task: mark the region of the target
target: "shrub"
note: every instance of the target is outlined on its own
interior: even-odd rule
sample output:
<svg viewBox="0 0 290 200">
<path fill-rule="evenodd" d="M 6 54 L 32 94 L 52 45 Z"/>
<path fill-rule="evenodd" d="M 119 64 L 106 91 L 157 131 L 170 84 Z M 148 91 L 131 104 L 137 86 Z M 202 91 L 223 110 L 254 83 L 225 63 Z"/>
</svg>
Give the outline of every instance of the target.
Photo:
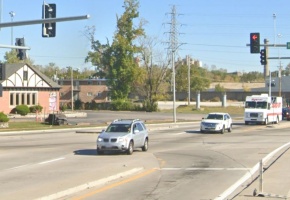
<svg viewBox="0 0 290 200">
<path fill-rule="evenodd" d="M 43 107 L 39 105 L 34 105 L 36 106 L 32 106 L 31 105 L 30 110 L 31 113 L 42 112 Z"/>
<path fill-rule="evenodd" d="M 67 108 L 67 104 L 64 104 L 60 106 L 60 109 L 63 113 Z"/>
<path fill-rule="evenodd" d="M 111 102 L 111 110 L 115 110 L 117 111 L 124 110 L 122 111 L 132 110 L 133 105 L 130 101 L 123 99 L 117 99 L 119 100 L 115 100 Z"/>
<path fill-rule="evenodd" d="M 149 100 L 145 100 L 143 103 L 143 108 L 148 112 L 150 112 L 157 111 L 158 107 L 158 106 L 157 102 L 150 103 L 150 101 Z"/>
<path fill-rule="evenodd" d="M 8 122 L 9 120 L 8 116 L 2 112 L 0 112 L 0 122 Z"/>
<path fill-rule="evenodd" d="M 23 115 L 27 115 L 30 111 L 29 107 L 26 105 L 17 105 L 15 108 L 15 112 L 19 114 L 25 116 Z"/>
</svg>

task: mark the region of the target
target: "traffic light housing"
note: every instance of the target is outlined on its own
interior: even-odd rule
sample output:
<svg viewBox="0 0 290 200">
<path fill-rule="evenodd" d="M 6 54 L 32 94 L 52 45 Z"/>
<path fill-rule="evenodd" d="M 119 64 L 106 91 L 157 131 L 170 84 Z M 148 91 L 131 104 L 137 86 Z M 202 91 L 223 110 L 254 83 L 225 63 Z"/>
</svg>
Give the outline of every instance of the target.
<svg viewBox="0 0 290 200">
<path fill-rule="evenodd" d="M 17 56 L 19 60 L 25 60 L 26 58 L 26 50 L 24 49 L 16 49 L 17 53 Z M 25 46 L 25 43 L 24 38 L 16 38 L 16 42 L 15 45 L 18 46 Z"/>
<path fill-rule="evenodd" d="M 46 23 L 42 24 L 42 37 L 55 37 L 56 33 L 56 23 L 54 22 L 52 23 Z M 54 18 L 56 18 L 56 4 L 44 4 L 43 6 L 42 13 L 43 19 Z"/>
<path fill-rule="evenodd" d="M 250 33 L 250 52 L 253 53 L 260 53 L 260 33 Z"/>
<path fill-rule="evenodd" d="M 266 49 L 262 49 L 260 52 L 260 61 L 261 65 L 266 65 L 267 63 Z"/>
</svg>

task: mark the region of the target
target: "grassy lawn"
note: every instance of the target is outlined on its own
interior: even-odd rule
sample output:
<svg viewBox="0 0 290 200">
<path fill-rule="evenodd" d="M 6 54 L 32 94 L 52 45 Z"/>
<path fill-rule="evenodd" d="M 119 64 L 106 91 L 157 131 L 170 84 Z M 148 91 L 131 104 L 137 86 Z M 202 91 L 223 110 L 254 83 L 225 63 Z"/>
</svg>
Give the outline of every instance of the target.
<svg viewBox="0 0 290 200">
<path fill-rule="evenodd" d="M 62 126 L 56 125 L 50 125 L 40 122 L 32 121 L 28 121 L 30 122 L 9 122 L 9 128 L 2 128 L 1 127 L 0 132 L 13 131 L 17 131 L 34 130 L 44 130 L 59 129 L 68 128 L 85 127 L 90 127 L 90 125 L 60 125 Z M 92 124 L 92 127 L 95 127 L 95 125 L 93 126 Z"/>
<path fill-rule="evenodd" d="M 225 107 L 200 107 L 200 109 L 196 109 L 196 108 L 195 104 L 194 106 L 181 105 L 183 106 L 179 106 L 176 110 L 177 113 L 184 113 L 201 114 L 207 114 L 211 112 L 225 112 L 230 114 L 231 115 L 235 114 L 236 115 L 243 115 L 244 113 L 244 107 L 231 106 Z M 172 109 L 168 110 L 163 110 L 160 112 L 165 112 L 172 113 Z"/>
<path fill-rule="evenodd" d="M 90 125 L 86 124 L 82 125 L 60 125 L 62 126 L 54 125 L 53 126 L 40 122 L 33 121 L 25 122 L 18 122 L 12 121 L 14 122 L 9 122 L 9 128 L 0 128 L 0 132 L 11 131 L 15 131 L 36 130 L 46 130 L 57 129 L 83 127 L 94 127 L 97 125 Z M 200 114 L 207 114 L 211 112 L 226 112 L 230 114 L 231 115 L 243 115 L 244 111 L 243 107 L 232 106 L 224 107 L 201 107 L 201 109 L 197 110 L 195 105 L 190 106 L 184 105 L 177 107 L 176 112 L 179 113 Z M 172 108 L 167 110 L 161 110 L 160 112 L 168 113 L 172 113 L 173 112 Z M 165 121 L 161 122 L 159 123 L 164 123 Z"/>
</svg>

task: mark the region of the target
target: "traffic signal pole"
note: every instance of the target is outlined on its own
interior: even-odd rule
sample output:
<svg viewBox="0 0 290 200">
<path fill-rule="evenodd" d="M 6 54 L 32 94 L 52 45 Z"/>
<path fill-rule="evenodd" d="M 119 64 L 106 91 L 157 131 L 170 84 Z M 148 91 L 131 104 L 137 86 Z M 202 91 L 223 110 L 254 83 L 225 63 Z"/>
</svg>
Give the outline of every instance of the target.
<svg viewBox="0 0 290 200">
<path fill-rule="evenodd" d="M 21 21 L 17 21 L 2 23 L 0 23 L 0 29 L 3 28 L 18 26 L 30 25 L 48 23 L 60 22 L 71 21 L 89 19 L 90 17 L 90 15 L 84 15 L 83 16 L 61 17 L 63 18 L 52 18 L 35 20 Z M 30 49 L 30 47 L 24 47 L 26 46 L 19 47 L 21 46 L 6 45 L 0 44 L 0 48 L 6 48 L 23 49 Z"/>
</svg>

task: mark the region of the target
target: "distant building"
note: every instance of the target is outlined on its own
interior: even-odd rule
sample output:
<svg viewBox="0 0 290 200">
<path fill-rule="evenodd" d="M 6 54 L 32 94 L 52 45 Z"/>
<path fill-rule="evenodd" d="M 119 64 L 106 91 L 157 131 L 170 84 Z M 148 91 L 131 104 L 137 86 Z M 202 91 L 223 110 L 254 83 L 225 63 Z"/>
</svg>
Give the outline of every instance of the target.
<svg viewBox="0 0 290 200">
<path fill-rule="evenodd" d="M 108 92 L 109 92 L 106 82 L 107 84 L 107 79 L 101 79 L 95 78 L 97 79 L 83 79 L 81 80 L 77 79 L 73 79 L 73 99 L 74 101 L 79 100 L 83 102 L 84 103 L 90 103 L 93 101 L 97 103 L 105 102 L 109 102 L 108 96 Z M 72 88 L 71 79 L 60 79 L 57 83 L 61 86 L 60 93 L 60 105 L 65 105 L 63 104 L 71 105 L 72 95 Z"/>
<path fill-rule="evenodd" d="M 202 66 L 202 62 L 198 60 L 190 58 L 190 64 L 193 65 L 200 67 Z M 183 58 L 182 60 L 182 58 L 178 58 L 178 59 L 175 64 L 178 65 L 187 65 L 187 58 Z"/>
</svg>

